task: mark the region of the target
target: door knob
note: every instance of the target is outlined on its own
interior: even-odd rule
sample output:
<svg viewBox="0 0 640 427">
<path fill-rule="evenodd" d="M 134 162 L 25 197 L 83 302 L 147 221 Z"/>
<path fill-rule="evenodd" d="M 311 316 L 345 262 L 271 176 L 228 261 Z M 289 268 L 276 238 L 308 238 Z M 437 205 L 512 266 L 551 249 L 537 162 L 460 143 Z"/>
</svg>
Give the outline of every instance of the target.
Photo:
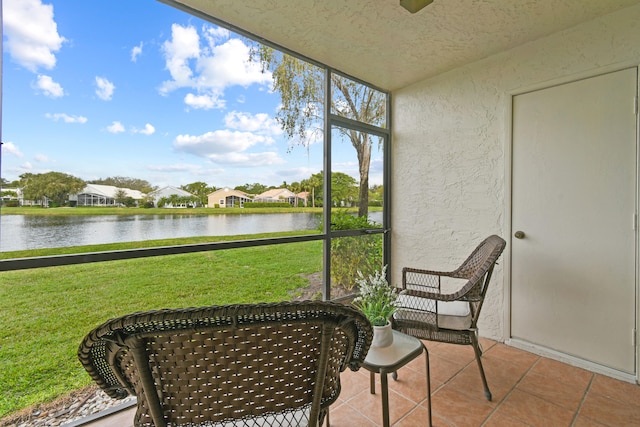
<svg viewBox="0 0 640 427">
<path fill-rule="evenodd" d="M 525 233 L 522 231 L 517 231 L 514 233 L 514 237 L 518 239 L 523 239 L 525 237 Z"/>
</svg>

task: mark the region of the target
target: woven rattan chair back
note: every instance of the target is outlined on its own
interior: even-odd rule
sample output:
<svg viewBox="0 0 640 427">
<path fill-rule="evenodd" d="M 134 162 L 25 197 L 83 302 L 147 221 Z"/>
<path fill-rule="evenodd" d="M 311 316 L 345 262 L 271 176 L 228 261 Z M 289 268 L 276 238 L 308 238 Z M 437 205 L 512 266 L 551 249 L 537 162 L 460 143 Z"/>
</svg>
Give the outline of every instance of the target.
<svg viewBox="0 0 640 427">
<path fill-rule="evenodd" d="M 93 380 L 112 398 L 123 398 L 129 395 L 137 395 L 137 409 L 134 420 L 134 426 L 198 426 L 319 425 L 331 403 L 337 399 L 340 391 L 340 374 L 347 366 L 356 371 L 365 359 L 372 337 L 372 327 L 360 311 L 344 305 L 328 302 L 287 302 L 271 304 L 235 305 L 153 311 L 137 313 L 110 320 L 90 332 L 81 343 L 78 353 L 79 359 Z"/>
<path fill-rule="evenodd" d="M 485 395 L 489 401 L 492 397 L 485 376 L 481 361 L 481 350 L 478 342 L 477 323 L 494 267 L 507 244 L 500 236 L 492 235 L 481 242 L 458 268 L 448 272 L 405 267 L 402 273 L 402 284 L 403 292 L 399 300 L 400 308 L 394 315 L 393 322 L 394 328 L 410 335 L 427 340 L 473 346 L 485 390 Z M 458 279 L 459 285 L 454 289 L 444 288 L 444 282 L 451 279 Z"/>
</svg>

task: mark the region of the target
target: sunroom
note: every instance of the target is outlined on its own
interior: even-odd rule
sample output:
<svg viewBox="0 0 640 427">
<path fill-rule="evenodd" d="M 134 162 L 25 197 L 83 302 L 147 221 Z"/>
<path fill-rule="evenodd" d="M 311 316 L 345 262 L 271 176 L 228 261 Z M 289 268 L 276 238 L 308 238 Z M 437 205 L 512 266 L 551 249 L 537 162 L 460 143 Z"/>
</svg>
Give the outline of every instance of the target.
<svg viewBox="0 0 640 427">
<path fill-rule="evenodd" d="M 533 2 L 485 1 L 435 2 L 412 14 L 395 1 L 307 2 L 211 2 L 182 0 L 165 2 L 309 58 L 390 93 L 390 246 L 392 279 L 398 282 L 402 266 L 442 265 L 451 267 L 473 243 L 494 232 L 510 242 L 497 270 L 480 325 L 483 336 L 565 360 L 628 381 L 637 381 L 637 217 L 637 66 L 640 61 L 640 34 L 636 27 L 640 13 L 639 1 L 539 1 Z"/>
<path fill-rule="evenodd" d="M 325 129 L 343 126 L 378 137 L 385 147 L 386 199 L 382 229 L 360 231 L 384 237 L 384 254 L 392 282 L 400 283 L 402 267 L 454 268 L 482 238 L 495 233 L 507 240 L 507 247 L 496 267 L 479 326 L 481 338 L 507 348 L 521 350 L 628 383 L 639 383 L 640 295 L 638 283 L 638 69 L 640 62 L 640 0 L 575 0 L 514 2 L 507 0 L 434 1 L 412 14 L 394 0 L 335 2 L 160 0 L 169 5 L 322 66 L 328 75 L 335 73 L 388 95 L 386 123 L 379 127 L 326 116 Z M 202 250 L 194 247 L 189 249 L 163 248 L 145 251 L 142 257 Z M 16 260 L 5 263 L 9 269 L 33 268 L 40 263 Z M 295 244 L 315 238 L 306 236 L 274 242 Z M 95 254 L 92 260 L 101 261 L 104 255 Z M 331 298 L 331 290 L 325 286 L 325 297 Z M 59 260 L 41 261 L 54 266 Z M 326 272 L 324 282 L 332 282 Z"/>
</svg>

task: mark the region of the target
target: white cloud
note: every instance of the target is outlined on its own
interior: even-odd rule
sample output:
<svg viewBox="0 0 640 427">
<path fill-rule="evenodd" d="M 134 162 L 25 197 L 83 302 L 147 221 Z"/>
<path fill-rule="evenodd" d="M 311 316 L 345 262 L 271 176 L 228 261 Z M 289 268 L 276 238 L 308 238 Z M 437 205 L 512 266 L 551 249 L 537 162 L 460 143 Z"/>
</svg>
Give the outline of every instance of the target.
<svg viewBox="0 0 640 427">
<path fill-rule="evenodd" d="M 174 143 L 174 147 L 179 151 L 186 152 L 198 156 L 212 159 L 219 155 L 227 155 L 242 152 L 257 144 L 269 144 L 272 142 L 271 138 L 247 132 L 232 131 L 226 130 L 218 130 L 213 132 L 208 132 L 202 135 L 197 136 L 187 135 L 181 135 L 177 136 Z"/>
<path fill-rule="evenodd" d="M 21 169 L 26 170 L 31 170 L 33 169 L 33 165 L 29 162 L 26 162 L 21 165 L 20 164 Z"/>
<path fill-rule="evenodd" d="M 6 142 L 1 145 L 3 155 L 4 154 L 10 154 L 19 158 L 23 157 L 23 154 L 16 145 L 11 142 Z"/>
<path fill-rule="evenodd" d="M 35 73 L 39 68 L 52 69 L 56 63 L 55 54 L 66 40 L 58 34 L 52 5 L 42 4 L 41 0 L 3 0 L 3 22 L 5 41 L 5 49 L 17 63 Z"/>
<path fill-rule="evenodd" d="M 228 31 L 206 26 L 203 30 L 203 44 L 196 29 L 192 26 L 183 27 L 175 23 L 172 27 L 172 35 L 170 40 L 165 41 L 163 48 L 166 67 L 171 76 L 171 80 L 164 81 L 159 88 L 160 93 L 165 95 L 172 91 L 182 88 L 189 88 L 195 90 L 197 94 L 190 94 L 185 97 L 185 102 L 192 108 L 223 108 L 225 104 L 221 99 L 226 88 L 236 85 L 247 86 L 254 84 L 271 84 L 271 74 L 262 72 L 261 66 L 257 63 L 249 61 L 249 47 L 239 39 L 229 39 Z"/>
<path fill-rule="evenodd" d="M 203 26 L 202 31 L 204 36 L 208 43 L 211 47 L 215 46 L 216 42 L 219 42 L 227 40 L 230 38 L 230 31 L 224 28 L 219 27 L 207 26 Z"/>
<path fill-rule="evenodd" d="M 208 157 L 216 163 L 221 163 L 226 165 L 240 167 L 248 167 L 271 166 L 286 163 L 283 159 L 279 157 L 277 153 L 273 152 L 265 152 L 261 153 L 231 153 L 223 155 L 217 154 L 213 154 Z"/>
<path fill-rule="evenodd" d="M 64 113 L 58 113 L 52 114 L 47 112 L 45 115 L 46 118 L 56 121 L 62 120 L 66 123 L 79 123 L 84 124 L 89 120 L 83 116 L 71 116 Z"/>
<path fill-rule="evenodd" d="M 124 132 L 125 130 L 124 126 L 118 121 L 113 121 L 111 125 L 106 128 L 108 132 L 113 133 L 115 134 Z"/>
<path fill-rule="evenodd" d="M 184 100 L 185 104 L 192 108 L 197 109 L 203 109 L 207 110 L 209 109 L 216 108 L 221 109 L 225 107 L 225 100 L 220 98 L 220 95 L 214 93 L 206 95 L 195 95 L 190 93 L 185 96 Z"/>
<path fill-rule="evenodd" d="M 268 114 L 264 113 L 253 114 L 233 111 L 224 116 L 225 124 L 227 128 L 243 131 L 253 132 L 266 135 L 278 135 L 282 134 L 282 129 L 275 119 L 271 118 Z"/>
<path fill-rule="evenodd" d="M 222 44 L 214 47 L 211 51 L 210 55 L 206 55 L 199 58 L 198 65 L 202 71 L 197 82 L 205 87 L 218 87 L 223 88 L 234 85 L 248 86 L 255 83 L 262 84 L 271 84 L 271 74 L 267 72 L 263 73 L 260 64 L 253 62 L 249 62 L 249 46 L 245 45 L 244 42 L 238 39 L 231 39 Z"/>
<path fill-rule="evenodd" d="M 34 157 L 36 161 L 40 163 L 44 163 L 49 162 L 49 157 L 43 154 L 36 154 L 36 156 Z"/>
<path fill-rule="evenodd" d="M 200 53 L 199 38 L 197 31 L 194 27 L 184 27 L 177 24 L 172 24 L 172 37 L 170 41 L 165 41 L 162 48 L 165 58 L 166 64 L 166 68 L 170 73 L 173 80 L 164 82 L 160 88 L 160 92 L 165 94 L 179 87 L 191 87 L 192 72 L 189 63 L 189 61 L 198 57 Z"/>
<path fill-rule="evenodd" d="M 155 133 L 155 127 L 148 123 L 147 123 L 144 128 L 145 129 L 133 129 L 133 132 L 136 133 L 147 135 L 153 135 L 151 134 Z"/>
<path fill-rule="evenodd" d="M 131 53 L 131 60 L 132 62 L 136 62 L 137 61 L 137 57 L 142 54 L 143 42 L 139 42 L 141 43 L 139 45 L 132 48 Z"/>
<path fill-rule="evenodd" d="M 113 93 L 115 89 L 115 85 L 106 78 L 95 76 L 95 80 L 97 88 L 95 92 L 98 97 L 103 100 L 107 101 L 112 99 Z"/>
<path fill-rule="evenodd" d="M 59 83 L 53 81 L 52 77 L 45 75 L 37 75 L 37 81 L 34 87 L 39 90 L 45 95 L 52 98 L 58 98 L 64 96 L 64 91 L 62 87 Z"/>
</svg>

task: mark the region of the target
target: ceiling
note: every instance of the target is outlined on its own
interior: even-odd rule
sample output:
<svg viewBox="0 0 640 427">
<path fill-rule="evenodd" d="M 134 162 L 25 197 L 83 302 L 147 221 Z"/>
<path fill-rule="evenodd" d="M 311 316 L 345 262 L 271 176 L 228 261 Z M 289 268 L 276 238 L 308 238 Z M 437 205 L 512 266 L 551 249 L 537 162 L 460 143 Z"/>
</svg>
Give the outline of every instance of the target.
<svg viewBox="0 0 640 427">
<path fill-rule="evenodd" d="M 197 11 L 329 66 L 386 90 L 394 90 L 460 66 L 531 41 L 640 2 L 640 0 L 437 0 L 417 13 L 411 14 L 399 5 L 399 0 L 190 0 L 160 0 L 166 3 Z"/>
</svg>

